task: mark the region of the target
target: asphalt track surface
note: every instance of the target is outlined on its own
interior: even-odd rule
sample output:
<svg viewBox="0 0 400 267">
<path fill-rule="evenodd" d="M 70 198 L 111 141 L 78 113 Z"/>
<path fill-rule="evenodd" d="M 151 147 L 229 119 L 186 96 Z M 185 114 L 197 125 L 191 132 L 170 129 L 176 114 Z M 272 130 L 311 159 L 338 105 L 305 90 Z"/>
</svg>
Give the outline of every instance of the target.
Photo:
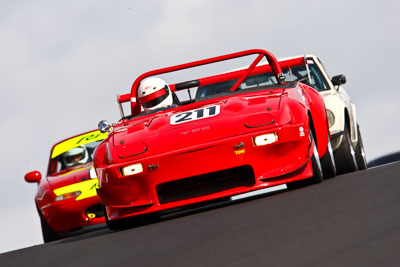
<svg viewBox="0 0 400 267">
<path fill-rule="evenodd" d="M 0 254 L 0 266 L 202 266 L 400 266 L 400 163 L 394 163 L 363 171 L 339 176 L 319 184 L 226 205 L 218 205 L 189 212 L 166 218 L 159 222 L 123 231 L 111 231 L 103 229 L 53 242 L 6 253 Z"/>
</svg>

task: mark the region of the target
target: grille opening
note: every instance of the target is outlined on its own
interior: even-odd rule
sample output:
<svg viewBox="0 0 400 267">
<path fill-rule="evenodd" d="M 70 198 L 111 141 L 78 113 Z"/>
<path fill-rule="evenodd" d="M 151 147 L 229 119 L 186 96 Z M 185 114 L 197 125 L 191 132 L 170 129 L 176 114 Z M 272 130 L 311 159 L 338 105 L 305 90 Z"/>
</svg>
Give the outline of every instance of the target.
<svg viewBox="0 0 400 267">
<path fill-rule="evenodd" d="M 252 167 L 248 165 L 244 166 L 229 169 L 201 175 L 165 183 L 157 185 L 156 189 L 160 204 L 168 203 L 198 197 L 215 193 L 238 187 L 252 187 L 255 183 L 255 179 Z"/>
</svg>

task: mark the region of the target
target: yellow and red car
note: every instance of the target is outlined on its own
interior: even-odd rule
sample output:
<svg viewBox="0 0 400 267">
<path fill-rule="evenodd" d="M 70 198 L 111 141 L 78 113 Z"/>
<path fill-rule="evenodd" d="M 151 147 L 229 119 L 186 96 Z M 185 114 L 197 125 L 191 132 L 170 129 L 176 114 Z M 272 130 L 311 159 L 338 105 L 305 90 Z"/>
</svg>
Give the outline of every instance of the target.
<svg viewBox="0 0 400 267">
<path fill-rule="evenodd" d="M 25 177 L 26 182 L 38 184 L 35 200 L 41 223 L 43 238 L 44 242 L 49 242 L 69 235 L 73 232 L 83 227 L 97 224 L 105 222 L 101 204 L 96 192 L 98 185 L 98 180 L 93 167 L 93 160 L 92 155 L 94 150 L 100 142 L 106 138 L 108 134 L 96 130 L 74 136 L 57 143 L 51 148 L 49 163 L 46 177 L 43 177 L 39 171 L 33 171 L 26 174 Z"/>
</svg>

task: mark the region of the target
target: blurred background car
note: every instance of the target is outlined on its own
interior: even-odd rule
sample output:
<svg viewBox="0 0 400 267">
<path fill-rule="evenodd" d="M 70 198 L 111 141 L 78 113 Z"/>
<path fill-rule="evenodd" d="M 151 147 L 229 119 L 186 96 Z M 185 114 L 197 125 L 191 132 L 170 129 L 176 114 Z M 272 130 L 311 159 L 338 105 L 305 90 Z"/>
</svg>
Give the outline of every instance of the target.
<svg viewBox="0 0 400 267">
<path fill-rule="evenodd" d="M 280 64 L 287 66 L 282 68 L 288 80 L 298 80 L 311 86 L 318 91 L 323 98 L 325 103 L 331 137 L 331 141 L 338 175 L 367 168 L 367 162 L 359 125 L 357 119 L 355 106 L 351 101 L 350 97 L 342 85 L 346 83 L 346 77 L 342 74 L 334 76 L 330 78 L 321 60 L 316 55 L 305 55 L 279 60 Z"/>
<path fill-rule="evenodd" d="M 355 105 L 352 103 L 349 95 L 343 87 L 346 82 L 346 77 L 342 74 L 334 76 L 330 78 L 321 60 L 316 55 L 301 55 L 292 57 L 277 59 L 282 69 L 286 81 L 298 81 L 306 84 L 314 88 L 323 97 L 325 105 L 331 139 L 331 147 L 335 162 L 337 175 L 365 169 L 367 168 L 367 162 L 359 124 L 357 120 Z M 258 64 L 254 71 L 258 75 L 253 75 L 245 81 L 245 87 L 249 88 L 257 86 L 268 85 L 276 83 L 276 79 L 267 63 Z M 325 178 L 333 177 L 333 175 L 328 175 L 324 174 Z"/>
<path fill-rule="evenodd" d="M 96 192 L 98 185 L 98 180 L 92 164 L 93 159 L 92 156 L 94 150 L 101 141 L 107 137 L 108 133 L 101 133 L 97 130 L 74 136 L 61 141 L 55 144 L 51 149 L 49 163 L 46 177 L 42 177 L 42 174 L 38 171 L 31 171 L 25 175 L 25 181 L 31 183 L 37 183 L 38 186 L 35 197 L 35 202 L 40 219 L 42 231 L 43 239 L 45 243 L 70 235 L 83 227 L 97 224 L 105 222 L 100 202 Z"/>
</svg>

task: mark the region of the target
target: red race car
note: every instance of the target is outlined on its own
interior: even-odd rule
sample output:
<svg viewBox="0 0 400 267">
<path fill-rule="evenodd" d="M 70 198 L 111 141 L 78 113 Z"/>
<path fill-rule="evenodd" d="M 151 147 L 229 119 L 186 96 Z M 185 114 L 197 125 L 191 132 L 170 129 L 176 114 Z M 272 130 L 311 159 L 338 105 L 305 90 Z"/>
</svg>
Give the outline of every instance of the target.
<svg viewBox="0 0 400 267">
<path fill-rule="evenodd" d="M 42 179 L 42 174 L 38 171 L 34 171 L 30 172 L 25 175 L 25 180 L 30 183 L 38 183 L 37 194 L 36 192 L 35 201 L 40 218 L 44 242 L 49 242 L 67 236 L 82 227 L 101 223 L 105 222 L 102 208 L 96 193 L 96 188 L 98 185 L 98 180 L 93 167 L 93 152 L 97 145 L 107 137 L 107 133 L 102 133 L 97 130 L 95 130 L 66 139 L 54 145 L 51 150 L 49 164 L 46 178 Z"/>
<path fill-rule="evenodd" d="M 96 149 L 94 155 L 94 166 L 99 178 L 98 194 L 104 204 L 107 225 L 111 229 L 118 229 L 127 223 L 137 223 L 166 211 L 205 201 L 223 198 L 237 199 L 251 191 L 264 192 L 270 189 L 281 189 L 294 182 L 320 182 L 323 178 L 323 169 L 330 177 L 336 174 L 332 152 L 325 108 L 323 99 L 313 88 L 296 81 L 286 82 L 280 66 L 275 57 L 269 51 L 254 49 L 151 71 L 143 74 L 135 80 L 130 93 L 118 97 L 123 118 L 112 126 L 104 120 L 99 123 L 100 132 L 109 132 L 109 136 Z M 168 83 L 154 76 L 251 55 L 256 58 L 247 69 L 241 69 L 176 83 Z M 126 117 L 121 106 L 125 101 L 130 103 L 131 114 Z M 264 58 L 268 59 L 268 65 L 256 66 Z"/>
</svg>

